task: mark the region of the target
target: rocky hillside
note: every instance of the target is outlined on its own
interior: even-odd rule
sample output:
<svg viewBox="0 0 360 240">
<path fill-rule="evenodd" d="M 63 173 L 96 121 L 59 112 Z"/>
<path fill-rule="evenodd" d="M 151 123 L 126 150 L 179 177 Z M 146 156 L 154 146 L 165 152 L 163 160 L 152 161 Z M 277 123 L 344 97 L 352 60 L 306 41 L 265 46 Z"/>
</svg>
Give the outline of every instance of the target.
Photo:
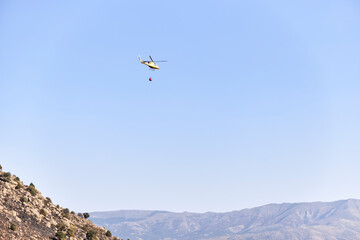
<svg viewBox="0 0 360 240">
<path fill-rule="evenodd" d="M 360 239 L 360 200 L 343 200 L 329 203 L 320 202 L 308 203 L 297 203 L 271 204 L 255 208 L 225 213 L 176 213 L 160 211 L 126 211 L 104 212 L 91 213 L 93 222 L 99 225 L 105 226 L 115 233 L 121 233 L 123 237 L 128 237 L 135 240 L 202 240 L 325 240 L 356 240 Z"/>
<path fill-rule="evenodd" d="M 87 214 L 76 214 L 68 209 L 53 204 L 50 198 L 46 198 L 37 190 L 33 184 L 26 185 L 17 177 L 7 172 L 3 172 L 0 164 L 0 239 L 9 240 L 13 239 L 20 240 L 24 239 L 29 240 L 69 239 L 73 240 L 77 239 L 108 240 L 120 239 L 112 236 L 111 232 L 102 227 L 95 226 L 91 221 L 86 219 Z"/>
</svg>

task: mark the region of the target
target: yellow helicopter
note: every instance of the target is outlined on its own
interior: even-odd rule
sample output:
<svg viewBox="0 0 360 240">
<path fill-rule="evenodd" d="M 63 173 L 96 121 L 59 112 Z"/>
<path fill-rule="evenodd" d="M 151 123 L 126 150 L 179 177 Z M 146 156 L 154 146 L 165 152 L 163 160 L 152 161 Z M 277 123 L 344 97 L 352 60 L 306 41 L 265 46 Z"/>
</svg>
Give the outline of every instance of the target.
<svg viewBox="0 0 360 240">
<path fill-rule="evenodd" d="M 158 61 L 154 61 L 151 56 L 149 56 L 151 60 L 152 61 L 144 61 L 142 60 L 140 54 L 139 56 L 139 61 L 143 64 L 147 65 L 151 70 L 155 70 L 160 68 L 159 67 L 155 62 L 166 62 L 166 60 Z"/>
</svg>

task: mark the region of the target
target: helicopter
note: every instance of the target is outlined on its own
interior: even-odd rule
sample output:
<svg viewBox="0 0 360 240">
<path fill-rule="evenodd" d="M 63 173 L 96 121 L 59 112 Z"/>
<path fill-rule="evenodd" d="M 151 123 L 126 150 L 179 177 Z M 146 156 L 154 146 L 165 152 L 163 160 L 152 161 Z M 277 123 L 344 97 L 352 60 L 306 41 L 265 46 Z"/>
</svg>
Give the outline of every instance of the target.
<svg viewBox="0 0 360 240">
<path fill-rule="evenodd" d="M 147 65 L 150 69 L 151 70 L 158 70 L 159 68 L 159 66 L 154 62 L 166 62 L 166 60 L 158 61 L 154 61 L 151 56 L 149 56 L 151 60 L 152 61 L 144 61 L 142 60 L 140 54 L 139 57 L 139 61 L 143 64 Z"/>
</svg>

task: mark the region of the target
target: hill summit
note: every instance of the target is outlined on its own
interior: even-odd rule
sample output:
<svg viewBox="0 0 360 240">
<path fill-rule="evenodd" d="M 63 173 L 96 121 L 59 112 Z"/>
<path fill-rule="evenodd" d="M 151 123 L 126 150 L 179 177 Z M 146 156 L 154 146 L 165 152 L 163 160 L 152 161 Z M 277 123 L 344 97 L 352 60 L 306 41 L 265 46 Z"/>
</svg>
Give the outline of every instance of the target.
<svg viewBox="0 0 360 240">
<path fill-rule="evenodd" d="M 8 172 L 3 172 L 0 164 L 0 239 L 9 240 L 13 239 L 20 240 L 46 240 L 52 239 L 55 240 L 68 239 L 73 240 L 77 239 L 100 240 L 119 240 L 119 238 L 112 236 L 111 232 L 102 227 L 95 226 L 91 221 L 86 219 L 89 217 L 89 213 L 81 214 L 83 213 L 76 214 L 68 209 L 53 204 L 50 198 L 41 196 L 43 195 L 36 189 L 34 184 L 26 185 L 16 176 Z"/>
</svg>

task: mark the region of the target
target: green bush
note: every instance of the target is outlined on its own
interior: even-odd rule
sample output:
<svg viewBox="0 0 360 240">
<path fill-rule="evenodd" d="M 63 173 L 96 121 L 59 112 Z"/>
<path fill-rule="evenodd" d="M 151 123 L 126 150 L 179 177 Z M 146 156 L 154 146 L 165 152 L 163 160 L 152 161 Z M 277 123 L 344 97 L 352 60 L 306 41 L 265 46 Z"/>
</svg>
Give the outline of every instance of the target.
<svg viewBox="0 0 360 240">
<path fill-rule="evenodd" d="M 29 193 L 30 191 L 30 193 L 32 196 L 36 196 L 37 195 L 37 191 L 34 186 L 35 185 L 31 185 L 26 189 Z"/>
<path fill-rule="evenodd" d="M 99 239 L 97 237 L 97 231 L 96 231 L 92 229 L 90 230 L 86 233 L 86 239 L 89 240 L 95 240 Z"/>
<path fill-rule="evenodd" d="M 105 235 L 108 237 L 111 237 L 112 235 L 111 231 L 108 230 Z"/>
<path fill-rule="evenodd" d="M 48 204 L 52 203 L 52 200 L 48 197 L 47 196 L 45 200 L 44 198 L 44 204 Z"/>
<path fill-rule="evenodd" d="M 67 238 L 65 237 L 67 237 L 65 233 L 61 231 L 57 231 L 55 235 L 58 240 L 62 240 Z"/>
<path fill-rule="evenodd" d="M 82 213 L 78 213 L 77 216 L 82 217 L 83 217 L 83 214 Z"/>
<path fill-rule="evenodd" d="M 75 235 L 76 227 L 74 226 L 70 226 L 68 230 L 67 228 L 67 235 L 70 237 L 74 237 Z"/>
<path fill-rule="evenodd" d="M 35 188 L 35 185 L 32 183 L 31 182 L 29 186 Z"/>
<path fill-rule="evenodd" d="M 70 217 L 70 212 L 68 208 L 66 208 L 62 210 L 62 216 L 68 218 Z"/>
<path fill-rule="evenodd" d="M 90 229 L 90 226 L 89 225 L 85 225 L 81 227 L 82 230 L 86 232 Z"/>
<path fill-rule="evenodd" d="M 22 187 L 22 186 L 19 182 L 15 188 L 16 189 L 21 189 Z"/>
<path fill-rule="evenodd" d="M 43 209 L 41 209 L 40 212 L 40 214 L 46 217 L 47 215 L 46 211 Z"/>
<path fill-rule="evenodd" d="M 52 203 L 52 202 L 51 198 L 47 197 L 46 196 L 46 200 L 48 203 Z"/>
<path fill-rule="evenodd" d="M 86 219 L 90 217 L 90 214 L 88 213 L 83 213 L 84 218 Z"/>
<path fill-rule="evenodd" d="M 15 231 L 17 229 L 17 225 L 13 223 L 10 225 L 10 229 L 13 231 Z"/>
<path fill-rule="evenodd" d="M 58 230 L 59 231 L 65 231 L 66 230 L 66 226 L 65 223 L 61 222 L 59 222 L 56 226 L 56 227 Z"/>
<path fill-rule="evenodd" d="M 21 198 L 20 196 L 20 201 L 23 202 L 28 202 L 29 200 L 27 197 L 23 196 Z"/>
<path fill-rule="evenodd" d="M 2 166 L 0 164 L 0 170 L 2 170 Z"/>
<path fill-rule="evenodd" d="M 0 176 L 2 176 L 4 181 L 6 182 L 10 182 L 11 173 L 9 172 L 5 172 Z"/>
</svg>

